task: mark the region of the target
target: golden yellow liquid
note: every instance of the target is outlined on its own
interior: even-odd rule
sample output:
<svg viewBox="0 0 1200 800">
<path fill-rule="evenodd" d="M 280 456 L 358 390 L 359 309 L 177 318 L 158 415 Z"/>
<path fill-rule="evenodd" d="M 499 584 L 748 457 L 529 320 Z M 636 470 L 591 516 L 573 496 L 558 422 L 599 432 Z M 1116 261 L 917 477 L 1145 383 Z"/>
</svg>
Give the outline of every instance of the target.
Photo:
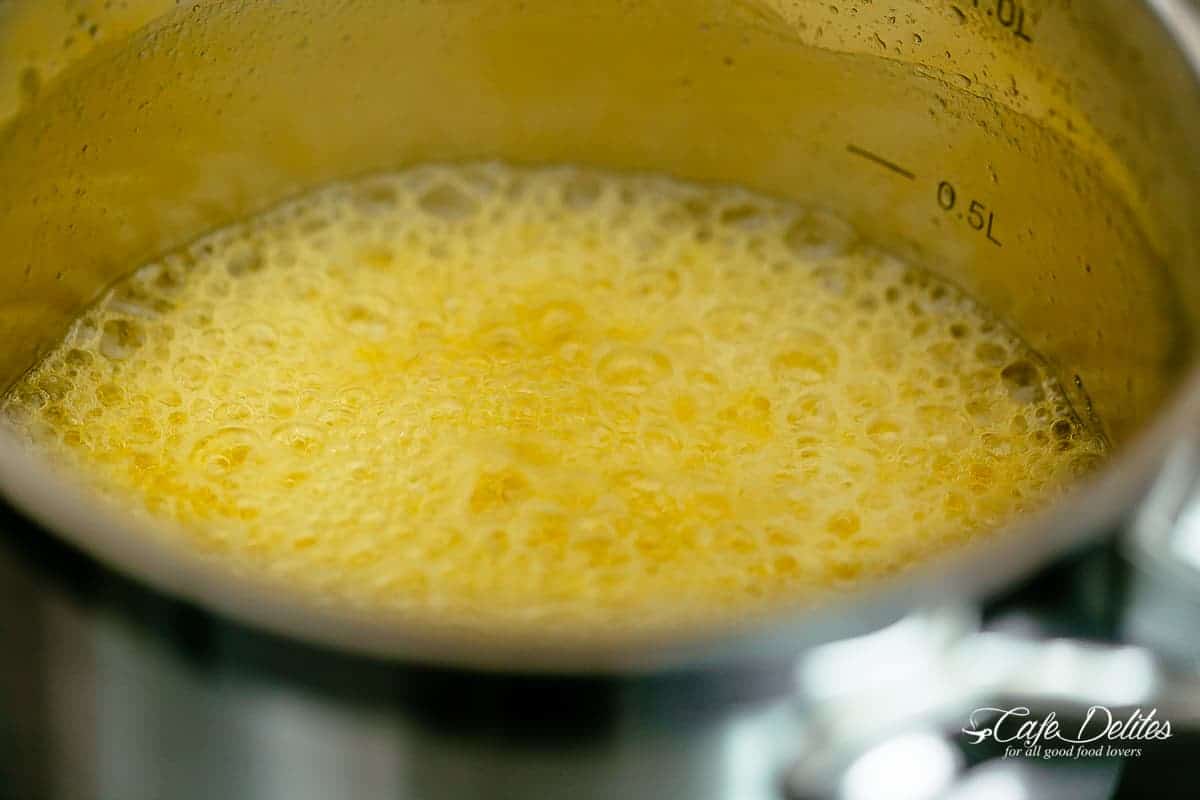
<svg viewBox="0 0 1200 800">
<path fill-rule="evenodd" d="M 324 189 L 137 271 L 77 322 L 65 341 L 7 395 L 2 409 L 35 448 L 73 466 L 116 504 L 172 524 L 160 528 L 241 573 L 288 584 L 329 602 L 409 617 L 491 625 L 629 626 L 707 622 L 858 585 L 963 543 L 1036 506 L 1104 453 L 1102 438 L 1081 425 L 1034 353 L 960 291 L 869 246 L 838 220 L 737 189 L 692 186 L 657 177 L 477 165 L 423 168 Z"/>
</svg>

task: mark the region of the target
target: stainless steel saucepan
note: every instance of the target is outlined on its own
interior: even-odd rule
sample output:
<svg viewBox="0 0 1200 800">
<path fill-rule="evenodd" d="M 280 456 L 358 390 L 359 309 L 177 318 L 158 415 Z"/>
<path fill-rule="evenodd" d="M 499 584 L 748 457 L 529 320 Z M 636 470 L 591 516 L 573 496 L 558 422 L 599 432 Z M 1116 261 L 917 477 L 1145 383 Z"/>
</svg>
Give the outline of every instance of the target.
<svg viewBox="0 0 1200 800">
<path fill-rule="evenodd" d="M 391 626 L 246 584 L 144 534 L 60 480 L 11 439 L 0 436 L 0 489 L 11 505 L 0 550 L 0 775 L 16 797 L 635 797 L 740 798 L 847 793 L 872 762 L 879 799 L 909 786 L 878 752 L 910 746 L 933 766 L 953 760 L 933 733 L 993 696 L 1160 708 L 1182 724 L 1198 716 L 1189 676 L 1200 655 L 1200 541 L 1190 503 L 1200 474 L 1200 379 L 1194 342 L 1200 321 L 1200 12 L 1188 0 L 423 0 L 232 0 L 110 3 L 14 1 L 0 7 L 0 107 L 8 114 L 0 141 L 0 387 L 18 378 L 100 291 L 127 271 L 202 234 L 330 180 L 427 161 L 570 162 L 730 183 L 836 210 L 887 247 L 943 274 L 1006 318 L 1053 366 L 1079 412 L 1101 421 L 1115 450 L 1111 463 L 1060 503 L 976 545 L 832 607 L 783 610 L 732 628 L 566 641 Z M 986 775 L 953 768 L 930 791 L 964 792 Z M 1131 641 L 1098 646 L 1045 637 L 1065 633 Z"/>
</svg>

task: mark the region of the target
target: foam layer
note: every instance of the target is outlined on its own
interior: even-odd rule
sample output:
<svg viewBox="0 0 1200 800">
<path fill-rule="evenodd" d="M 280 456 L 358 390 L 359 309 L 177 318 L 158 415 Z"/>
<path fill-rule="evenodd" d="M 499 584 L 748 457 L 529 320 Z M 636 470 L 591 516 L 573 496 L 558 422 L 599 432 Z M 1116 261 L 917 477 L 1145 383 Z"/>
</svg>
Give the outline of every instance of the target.
<svg viewBox="0 0 1200 800">
<path fill-rule="evenodd" d="M 109 293 L 4 400 L 3 411 L 35 447 L 82 470 L 90 482 L 121 506 L 181 525 L 161 528 L 243 573 L 288 583 L 333 602 L 432 619 L 487 624 L 666 624 L 701 622 L 876 579 L 978 536 L 1042 502 L 1103 455 L 1102 438 L 1082 426 L 1034 353 L 958 290 L 869 246 L 834 218 L 738 190 L 576 170 L 475 166 L 422 168 L 322 190 L 143 268 Z"/>
</svg>

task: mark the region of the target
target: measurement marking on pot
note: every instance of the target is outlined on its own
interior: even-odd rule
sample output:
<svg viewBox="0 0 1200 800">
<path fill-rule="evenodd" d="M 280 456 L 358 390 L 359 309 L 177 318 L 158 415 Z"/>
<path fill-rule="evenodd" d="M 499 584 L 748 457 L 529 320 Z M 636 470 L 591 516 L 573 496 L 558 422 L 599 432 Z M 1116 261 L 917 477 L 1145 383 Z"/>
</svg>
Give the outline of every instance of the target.
<svg viewBox="0 0 1200 800">
<path fill-rule="evenodd" d="M 1018 38 L 1029 43 L 1033 43 L 1032 30 L 1032 24 L 1027 21 L 1026 11 L 1022 3 L 1017 0 L 970 0 L 971 8 L 983 12 L 1001 26 L 1009 30 Z M 951 8 L 962 21 L 966 20 L 967 16 L 958 3 L 952 3 Z"/>
<path fill-rule="evenodd" d="M 969 227 L 985 236 L 993 244 L 999 247 L 1003 247 L 1002 242 L 997 238 L 995 230 L 996 224 L 996 213 L 978 199 L 972 199 L 968 201 L 964 199 L 966 210 L 957 212 L 958 218 L 966 222 Z M 949 181 L 943 180 L 937 186 L 937 202 L 939 207 L 948 214 L 954 213 L 960 207 L 960 200 L 957 188 Z"/>
<path fill-rule="evenodd" d="M 910 180 L 915 181 L 917 176 L 911 171 L 877 154 L 852 144 L 847 144 L 847 151 L 852 154 L 870 161 Z"/>
</svg>

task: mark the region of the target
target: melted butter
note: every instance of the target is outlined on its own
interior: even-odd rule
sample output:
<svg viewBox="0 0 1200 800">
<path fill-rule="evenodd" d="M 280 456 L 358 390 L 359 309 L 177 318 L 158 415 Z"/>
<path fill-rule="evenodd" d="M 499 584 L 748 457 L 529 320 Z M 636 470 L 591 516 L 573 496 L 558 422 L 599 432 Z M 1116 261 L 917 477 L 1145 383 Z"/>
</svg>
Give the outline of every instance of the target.
<svg viewBox="0 0 1200 800">
<path fill-rule="evenodd" d="M 290 585 L 331 602 L 387 613 L 480 625 L 663 625 L 704 622 L 853 587 L 964 543 L 1037 506 L 1104 455 L 1103 439 L 1080 424 L 1034 352 L 958 290 L 871 247 L 836 219 L 736 189 L 577 170 L 476 166 L 428 167 L 326 188 L 143 268 L 109 292 L 5 398 L 2 411 L 35 448 L 77 469 L 115 504 L 168 524 L 159 529 L 243 573 Z"/>
</svg>

